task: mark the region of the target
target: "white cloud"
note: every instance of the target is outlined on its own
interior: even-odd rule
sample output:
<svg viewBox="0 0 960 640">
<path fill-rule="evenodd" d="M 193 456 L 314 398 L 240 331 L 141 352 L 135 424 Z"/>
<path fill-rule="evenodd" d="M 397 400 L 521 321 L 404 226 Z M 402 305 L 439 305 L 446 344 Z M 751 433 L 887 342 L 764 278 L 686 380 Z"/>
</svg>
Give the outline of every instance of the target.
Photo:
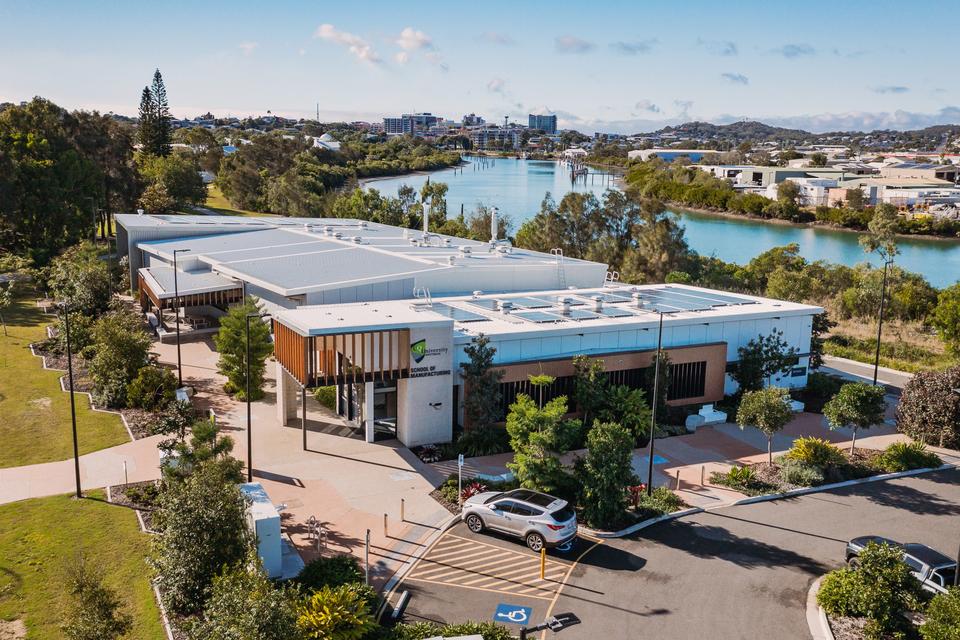
<svg viewBox="0 0 960 640">
<path fill-rule="evenodd" d="M 494 44 L 506 46 L 511 46 L 516 44 L 516 41 L 510 35 L 498 32 L 489 31 L 482 34 L 479 38 L 484 41 Z"/>
<path fill-rule="evenodd" d="M 244 56 L 249 56 L 259 47 L 259 43 L 255 42 L 247 41 L 239 44 L 238 47 L 242 51 Z"/>
<path fill-rule="evenodd" d="M 416 30 L 411 27 L 406 27 L 401 32 L 399 38 L 395 41 L 398 46 L 405 51 L 413 51 L 433 49 L 432 39 L 422 31 Z"/>
<path fill-rule="evenodd" d="M 383 61 L 370 44 L 360 37 L 345 31 L 340 31 L 330 24 L 321 24 L 314 33 L 314 37 L 333 42 L 347 48 L 349 52 L 362 61 L 374 64 L 378 64 Z"/>
<path fill-rule="evenodd" d="M 425 59 L 434 64 L 444 72 L 449 71 L 449 67 L 447 63 L 443 60 L 439 53 L 432 51 L 424 54 Z"/>
<path fill-rule="evenodd" d="M 735 42 L 729 41 L 717 41 L 698 39 L 696 44 L 711 53 L 720 56 L 736 56 L 738 53 L 738 48 Z"/>
<path fill-rule="evenodd" d="M 773 53 L 779 54 L 786 58 L 792 59 L 812 55 L 816 53 L 815 49 L 811 45 L 804 43 L 789 43 L 791 44 L 786 44 L 773 50 Z"/>
<path fill-rule="evenodd" d="M 643 99 L 634 104 L 634 108 L 639 111 L 645 111 L 651 113 L 660 113 L 661 109 L 658 105 L 647 99 Z"/>
<path fill-rule="evenodd" d="M 395 61 L 399 64 L 405 64 L 409 62 L 410 56 L 407 51 L 400 51 L 393 55 Z"/>
<path fill-rule="evenodd" d="M 563 53 L 570 53 L 579 54 L 586 53 L 594 49 L 595 44 L 572 35 L 564 35 L 555 38 L 555 47 L 558 52 Z"/>
<path fill-rule="evenodd" d="M 739 84 L 746 85 L 750 83 L 748 77 L 742 74 L 729 72 L 725 72 L 720 74 L 722 79 L 733 84 Z"/>
<path fill-rule="evenodd" d="M 492 93 L 498 93 L 502 95 L 506 95 L 506 83 L 504 79 L 498 77 L 490 80 L 487 84 L 487 90 Z"/>
<path fill-rule="evenodd" d="M 679 110 L 679 114 L 681 117 L 685 117 L 694 104 L 692 100 L 683 100 L 675 99 L 672 104 Z"/>
<path fill-rule="evenodd" d="M 878 86 L 873 88 L 873 92 L 880 94 L 901 94 L 909 92 L 909 88 L 905 86 L 899 85 L 886 85 L 882 86 Z"/>
<path fill-rule="evenodd" d="M 627 42 L 628 41 L 618 41 L 611 44 L 610 46 L 613 51 L 625 55 L 633 55 L 650 53 L 658 42 L 657 38 L 652 38 L 644 40 Z"/>
</svg>

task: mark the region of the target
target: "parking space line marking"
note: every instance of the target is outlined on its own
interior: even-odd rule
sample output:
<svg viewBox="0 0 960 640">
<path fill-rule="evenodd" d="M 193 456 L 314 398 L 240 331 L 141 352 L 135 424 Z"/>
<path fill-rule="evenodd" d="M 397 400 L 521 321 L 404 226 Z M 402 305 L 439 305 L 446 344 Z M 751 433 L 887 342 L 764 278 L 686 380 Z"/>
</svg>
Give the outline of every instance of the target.
<svg viewBox="0 0 960 640">
<path fill-rule="evenodd" d="M 579 554 L 575 560 L 570 564 L 568 569 L 562 580 L 558 586 L 547 610 L 545 618 L 549 619 L 558 600 L 574 569 L 581 559 L 598 546 L 604 543 L 604 540 L 599 540 Z M 546 640 L 546 630 L 541 631 L 540 640 Z M 529 597 L 537 597 L 535 596 L 526 596 Z"/>
<path fill-rule="evenodd" d="M 439 546 L 433 550 L 437 552 L 437 555 L 461 551 L 471 548 L 470 543 L 460 542 L 456 542 L 448 545 L 437 545 Z"/>
<path fill-rule="evenodd" d="M 521 586 L 529 586 L 535 582 L 540 581 L 537 565 L 533 565 L 506 572 L 489 575 L 469 580 L 463 581 L 463 584 L 481 584 L 485 582 L 495 582 L 497 581 L 511 583 L 504 589 L 510 589 Z M 562 575 L 562 571 L 559 573 L 553 573 L 554 576 Z"/>
<path fill-rule="evenodd" d="M 415 582 L 422 582 L 441 585 L 442 586 L 449 586 L 475 590 L 501 594 L 507 593 L 501 590 L 480 587 L 470 586 L 466 586 L 454 583 L 445 582 L 441 582 L 425 579 L 415 578 L 411 577 L 406 579 Z M 551 598 L 547 597 L 530 595 L 524 597 L 539 599 L 541 600 L 550 601 Z"/>
<path fill-rule="evenodd" d="M 454 557 L 441 560 L 427 559 L 426 562 L 434 565 L 421 568 L 423 570 L 431 571 L 437 568 L 446 568 L 465 567 L 474 565 L 494 562 L 498 564 L 504 562 L 516 562 L 515 558 L 507 558 L 491 559 L 489 553 L 482 553 L 481 555 L 473 554 L 469 554 L 464 557 Z"/>
<path fill-rule="evenodd" d="M 472 550 L 483 551 L 487 551 L 481 547 L 479 548 L 474 545 L 470 545 L 466 543 L 462 544 L 458 544 L 454 546 L 449 546 L 436 550 L 438 552 L 432 555 L 432 557 L 444 557 L 457 554 L 458 553 L 466 553 Z"/>
<path fill-rule="evenodd" d="M 511 569 L 510 564 L 514 563 L 513 559 L 507 559 L 498 561 L 485 558 L 480 560 L 476 560 L 462 565 L 448 567 L 459 573 L 464 574 L 468 577 L 472 577 L 481 574 L 483 578 L 490 577 L 497 577 L 488 573 L 493 571 L 497 568 L 506 565 L 506 569 Z M 438 575 L 433 575 L 432 578 L 438 578 Z M 528 569 L 530 570 L 534 569 L 532 565 Z"/>
<path fill-rule="evenodd" d="M 455 562 L 459 560 L 467 560 L 471 558 L 482 557 L 489 557 L 489 552 L 483 549 L 470 552 L 462 552 L 458 553 L 454 552 L 438 556 L 433 556 L 425 560 L 428 562 L 433 562 L 436 564 L 446 564 L 451 562 Z"/>
</svg>

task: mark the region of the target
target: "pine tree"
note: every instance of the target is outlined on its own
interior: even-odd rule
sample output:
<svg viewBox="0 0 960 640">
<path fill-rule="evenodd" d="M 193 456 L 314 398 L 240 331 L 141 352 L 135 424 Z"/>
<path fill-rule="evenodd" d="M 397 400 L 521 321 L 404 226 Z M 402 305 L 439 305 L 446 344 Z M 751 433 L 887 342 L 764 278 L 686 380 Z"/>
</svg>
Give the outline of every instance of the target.
<svg viewBox="0 0 960 640">
<path fill-rule="evenodd" d="M 505 373 L 501 370 L 492 368 L 496 349 L 489 345 L 489 338 L 482 333 L 463 349 L 469 360 L 463 364 L 465 426 L 467 430 L 482 429 L 487 427 L 500 419 L 500 398 L 499 383 Z"/>
<path fill-rule="evenodd" d="M 151 145 L 151 154 L 161 156 L 168 156 L 171 151 L 171 119 L 165 86 L 160 71 L 156 68 L 150 90 L 152 95 L 153 117 L 153 141 Z"/>
<path fill-rule="evenodd" d="M 142 93 L 139 110 L 139 122 L 137 132 L 137 138 L 144 152 L 150 153 L 155 135 L 154 133 L 155 127 L 153 104 L 153 96 L 150 88 L 145 86 Z"/>
</svg>

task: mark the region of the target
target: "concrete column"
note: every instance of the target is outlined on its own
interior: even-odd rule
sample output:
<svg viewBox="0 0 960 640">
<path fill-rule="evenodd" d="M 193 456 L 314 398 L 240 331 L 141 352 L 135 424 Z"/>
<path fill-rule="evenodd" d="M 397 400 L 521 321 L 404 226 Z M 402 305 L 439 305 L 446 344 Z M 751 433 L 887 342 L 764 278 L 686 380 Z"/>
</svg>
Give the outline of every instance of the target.
<svg viewBox="0 0 960 640">
<path fill-rule="evenodd" d="M 296 417 L 298 407 L 300 386 L 294 377 L 290 374 L 278 363 L 276 365 L 276 399 L 277 417 L 281 426 L 287 425 L 288 420 Z"/>
<path fill-rule="evenodd" d="M 363 412 L 365 435 L 366 442 L 374 442 L 374 383 L 370 382 L 364 384 L 364 393 Z"/>
</svg>

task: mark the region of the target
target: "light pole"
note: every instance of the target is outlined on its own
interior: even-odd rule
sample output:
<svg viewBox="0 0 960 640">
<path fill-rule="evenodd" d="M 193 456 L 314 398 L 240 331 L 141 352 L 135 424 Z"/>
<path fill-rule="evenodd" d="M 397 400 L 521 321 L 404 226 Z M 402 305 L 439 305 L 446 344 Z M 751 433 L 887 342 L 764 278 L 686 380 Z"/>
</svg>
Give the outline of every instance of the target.
<svg viewBox="0 0 960 640">
<path fill-rule="evenodd" d="M 663 312 L 659 312 L 658 337 L 655 365 L 650 434 L 648 444 L 648 480 L 646 490 L 648 496 L 652 495 L 653 480 L 652 478 L 654 462 L 654 442 L 659 394 L 659 372 L 662 356 L 662 341 L 663 319 Z"/>
<path fill-rule="evenodd" d="M 250 322 L 251 318 L 263 319 L 271 315 L 267 313 L 262 314 L 256 313 L 251 314 L 247 314 L 245 318 L 246 324 L 246 334 L 245 379 L 246 410 L 247 414 L 247 483 L 252 482 L 252 431 L 250 381 L 250 362 L 251 358 L 250 347 Z M 278 397 L 277 402 L 283 401 Z"/>
<path fill-rule="evenodd" d="M 78 446 L 78 440 L 74 393 L 74 382 L 72 366 L 72 349 L 69 318 L 69 304 L 65 302 L 61 304 L 64 314 L 64 326 L 66 337 L 66 341 L 68 372 L 68 377 L 70 396 L 70 403 L 73 445 L 75 468 L 75 480 L 76 486 L 75 495 L 77 499 L 82 498 Z"/>
<path fill-rule="evenodd" d="M 177 267 L 177 253 L 190 252 L 190 249 L 175 249 L 173 252 L 173 269 L 175 296 L 175 318 L 176 334 L 177 356 L 178 380 L 178 387 L 183 387 L 180 332 L 180 302 L 178 286 Z"/>
<path fill-rule="evenodd" d="M 892 264 L 893 260 L 887 259 L 884 263 L 884 268 L 881 292 L 881 297 L 879 311 L 877 337 L 877 341 L 875 353 L 875 359 L 873 379 L 873 386 L 877 385 L 880 352 L 882 325 L 885 300 L 885 292 L 887 284 L 888 272 L 888 267 Z"/>
</svg>

